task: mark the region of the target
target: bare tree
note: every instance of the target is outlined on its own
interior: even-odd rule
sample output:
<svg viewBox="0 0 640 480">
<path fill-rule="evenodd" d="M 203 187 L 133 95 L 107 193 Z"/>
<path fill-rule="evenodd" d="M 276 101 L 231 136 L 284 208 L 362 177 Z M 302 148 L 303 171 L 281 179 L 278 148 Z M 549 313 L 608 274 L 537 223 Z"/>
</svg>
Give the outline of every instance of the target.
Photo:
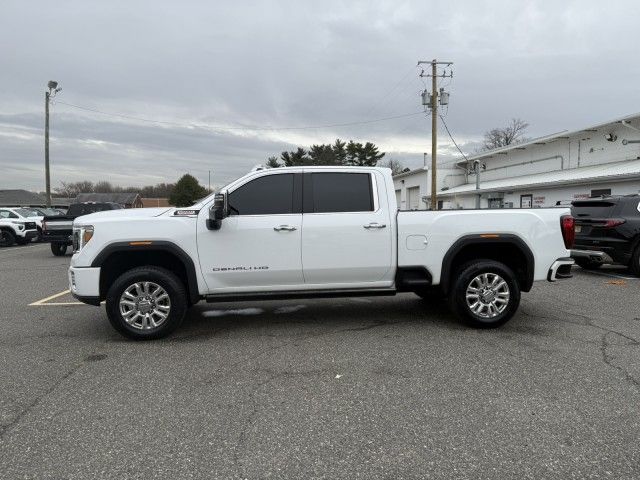
<svg viewBox="0 0 640 480">
<path fill-rule="evenodd" d="M 528 139 L 524 136 L 529 125 L 528 123 L 518 118 L 512 118 L 510 122 L 507 126 L 500 128 L 495 128 L 488 131 L 484 134 L 483 150 L 491 150 L 510 145 L 514 145 L 520 143 L 522 143 Z"/>
<path fill-rule="evenodd" d="M 385 162 L 384 162 L 379 166 L 389 168 L 392 170 L 392 175 L 396 175 L 402 173 L 405 169 L 405 168 L 401 161 L 391 158 L 390 158 Z"/>
</svg>

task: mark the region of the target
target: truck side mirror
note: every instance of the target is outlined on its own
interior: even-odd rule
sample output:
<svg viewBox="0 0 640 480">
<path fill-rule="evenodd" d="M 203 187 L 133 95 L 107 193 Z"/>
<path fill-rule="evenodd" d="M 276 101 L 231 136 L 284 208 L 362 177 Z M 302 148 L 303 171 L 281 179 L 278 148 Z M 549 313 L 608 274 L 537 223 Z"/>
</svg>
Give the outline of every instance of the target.
<svg viewBox="0 0 640 480">
<path fill-rule="evenodd" d="M 221 228 L 222 220 L 228 216 L 227 201 L 227 193 L 217 193 L 214 197 L 214 202 L 212 206 L 209 210 L 209 218 L 207 221 L 207 228 L 211 230 L 217 230 Z"/>
</svg>

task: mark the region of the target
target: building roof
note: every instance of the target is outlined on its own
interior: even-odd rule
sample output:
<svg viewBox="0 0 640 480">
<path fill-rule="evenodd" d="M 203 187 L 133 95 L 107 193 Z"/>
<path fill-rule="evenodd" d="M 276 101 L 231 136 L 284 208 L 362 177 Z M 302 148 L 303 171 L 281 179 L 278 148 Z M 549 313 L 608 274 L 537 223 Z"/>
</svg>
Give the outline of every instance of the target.
<svg viewBox="0 0 640 480">
<path fill-rule="evenodd" d="M 393 175 L 393 179 L 400 179 L 421 172 L 427 172 L 428 168 L 425 166 L 421 167 L 420 167 L 413 170 L 405 171 L 395 175 Z"/>
<path fill-rule="evenodd" d="M 123 193 L 79 193 L 74 200 L 74 203 L 91 202 L 111 202 L 123 205 L 132 205 L 140 195 L 137 193 L 130 193 L 127 192 Z"/>
<path fill-rule="evenodd" d="M 515 150 L 525 150 L 529 147 L 537 145 L 542 145 L 560 140 L 566 140 L 573 136 L 583 133 L 592 133 L 601 129 L 618 127 L 626 122 L 640 120 L 640 113 L 636 113 L 603 123 L 588 127 L 572 131 L 565 130 L 555 133 L 537 138 L 521 143 L 486 151 L 473 155 L 468 156 L 467 159 L 462 159 L 457 162 L 458 165 L 465 165 L 468 161 L 484 159 L 491 157 L 498 154 L 505 154 L 510 151 Z M 635 127 L 630 128 L 635 130 Z"/>
<path fill-rule="evenodd" d="M 531 188 L 551 187 L 561 185 L 592 183 L 640 178 L 640 160 L 625 161 L 564 170 L 559 170 L 530 175 L 493 180 L 480 183 L 480 189 L 476 191 L 475 184 L 469 183 L 438 192 L 438 196 L 446 197 L 461 194 L 519 190 Z"/>
<path fill-rule="evenodd" d="M 17 189 L 11 190 L 0 190 L 0 206 L 28 206 L 45 205 L 46 199 L 42 196 L 36 193 L 25 190 Z"/>
</svg>

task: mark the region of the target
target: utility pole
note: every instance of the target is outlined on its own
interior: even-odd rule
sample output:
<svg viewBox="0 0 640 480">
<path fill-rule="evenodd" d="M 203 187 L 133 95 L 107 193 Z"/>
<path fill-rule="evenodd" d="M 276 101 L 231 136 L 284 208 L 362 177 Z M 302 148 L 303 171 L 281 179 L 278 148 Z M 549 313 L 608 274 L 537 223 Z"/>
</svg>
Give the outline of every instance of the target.
<svg viewBox="0 0 640 480">
<path fill-rule="evenodd" d="M 54 81 L 49 81 L 47 85 L 48 89 L 45 93 L 45 177 L 46 199 L 46 207 L 51 208 L 51 197 L 50 174 L 49 151 L 49 110 L 50 100 L 62 89 L 58 87 L 58 82 Z"/>
<path fill-rule="evenodd" d="M 452 71 L 446 72 L 446 67 L 449 67 L 454 63 L 450 62 L 444 62 L 434 59 L 431 61 L 418 61 L 418 65 L 425 64 L 431 64 L 431 74 L 425 74 L 424 70 L 420 73 L 420 77 L 432 77 L 432 90 L 431 95 L 427 94 L 426 90 L 422 93 L 423 105 L 427 106 L 431 109 L 432 119 L 432 157 L 431 161 L 432 165 L 431 178 L 431 210 L 437 210 L 437 118 L 438 114 L 437 109 L 438 103 L 446 99 L 446 103 L 440 103 L 444 105 L 448 104 L 448 93 L 441 91 L 440 93 L 446 93 L 446 96 L 439 94 L 437 88 L 437 78 L 451 78 L 453 75 Z M 439 65 L 444 65 L 445 69 L 442 74 L 438 74 L 437 69 Z"/>
<path fill-rule="evenodd" d="M 475 159 L 474 164 L 474 168 L 476 176 L 476 191 L 478 192 L 480 188 L 480 172 L 481 168 L 480 161 Z M 476 196 L 476 209 L 480 209 L 481 207 L 481 198 L 479 193 L 477 193 Z"/>
</svg>

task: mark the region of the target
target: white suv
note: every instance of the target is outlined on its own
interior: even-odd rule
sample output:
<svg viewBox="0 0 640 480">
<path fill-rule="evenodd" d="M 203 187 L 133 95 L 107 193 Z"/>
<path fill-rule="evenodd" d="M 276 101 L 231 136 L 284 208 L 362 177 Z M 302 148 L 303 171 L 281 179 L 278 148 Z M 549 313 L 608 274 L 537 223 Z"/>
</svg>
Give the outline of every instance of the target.
<svg viewBox="0 0 640 480">
<path fill-rule="evenodd" d="M 10 246 L 16 243 L 23 245 L 38 237 L 38 232 L 36 222 L 29 219 L 21 218 L 16 214 L 4 209 L 0 209 L 0 246 Z"/>
</svg>

